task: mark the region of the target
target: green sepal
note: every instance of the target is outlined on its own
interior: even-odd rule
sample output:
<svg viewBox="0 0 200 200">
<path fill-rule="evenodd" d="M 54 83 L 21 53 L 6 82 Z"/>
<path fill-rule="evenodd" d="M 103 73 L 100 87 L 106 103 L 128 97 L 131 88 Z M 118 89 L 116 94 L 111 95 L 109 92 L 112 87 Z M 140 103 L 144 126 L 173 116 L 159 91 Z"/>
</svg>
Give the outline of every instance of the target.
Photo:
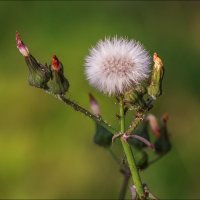
<svg viewBox="0 0 200 200">
<path fill-rule="evenodd" d="M 130 110 L 137 110 L 135 111 L 142 109 L 146 105 L 144 100 L 143 97 L 147 91 L 145 87 L 143 86 L 138 87 L 140 86 L 136 87 L 138 88 L 132 89 L 130 90 L 125 93 L 124 100 L 125 104 L 129 109 Z"/>
<path fill-rule="evenodd" d="M 169 150 L 170 152 L 171 147 L 171 143 L 169 137 L 168 131 L 166 126 L 162 124 L 161 126 L 160 133 L 160 137 L 156 140 L 154 144 L 155 146 L 156 152 L 159 154 L 166 154 Z"/>
<path fill-rule="evenodd" d="M 51 78 L 47 84 L 50 91 L 55 94 L 64 94 L 68 91 L 69 87 L 69 83 L 67 79 L 64 77 L 63 70 L 59 70 L 61 71 L 52 71 L 52 73 Z"/>
<path fill-rule="evenodd" d="M 155 70 L 152 72 L 152 76 L 150 86 L 148 88 L 148 94 L 154 99 L 155 99 L 160 96 L 162 95 L 162 87 L 163 75 L 164 71 L 159 70 Z"/>
<path fill-rule="evenodd" d="M 48 67 L 39 63 L 30 53 L 29 56 L 25 57 L 25 61 L 27 65 L 29 70 L 28 81 L 30 85 L 35 87 L 42 88 L 47 88 L 47 85 L 46 85 L 50 78 L 51 74 L 51 73 Z"/>
<path fill-rule="evenodd" d="M 96 131 L 94 137 L 94 143 L 100 146 L 105 147 L 109 147 L 111 145 L 112 141 L 113 134 L 110 132 L 108 130 L 97 123 L 96 124 Z"/>
<path fill-rule="evenodd" d="M 164 66 L 161 59 L 159 58 L 157 54 L 153 54 L 155 55 L 154 62 L 154 64 L 151 76 L 150 83 L 147 89 L 149 95 L 154 99 L 155 99 L 160 96 L 162 95 L 162 85 L 164 74 Z"/>
</svg>

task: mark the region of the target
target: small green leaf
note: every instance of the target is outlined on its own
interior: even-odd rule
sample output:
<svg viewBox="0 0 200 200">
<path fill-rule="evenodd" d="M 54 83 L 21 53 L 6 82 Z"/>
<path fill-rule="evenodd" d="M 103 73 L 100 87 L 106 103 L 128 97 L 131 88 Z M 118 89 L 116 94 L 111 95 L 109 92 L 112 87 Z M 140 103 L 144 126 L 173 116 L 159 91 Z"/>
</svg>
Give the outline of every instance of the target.
<svg viewBox="0 0 200 200">
<path fill-rule="evenodd" d="M 109 147 L 111 145 L 112 141 L 113 134 L 103 127 L 97 123 L 96 124 L 96 131 L 94 137 L 94 143 L 100 146 L 105 147 Z"/>
</svg>

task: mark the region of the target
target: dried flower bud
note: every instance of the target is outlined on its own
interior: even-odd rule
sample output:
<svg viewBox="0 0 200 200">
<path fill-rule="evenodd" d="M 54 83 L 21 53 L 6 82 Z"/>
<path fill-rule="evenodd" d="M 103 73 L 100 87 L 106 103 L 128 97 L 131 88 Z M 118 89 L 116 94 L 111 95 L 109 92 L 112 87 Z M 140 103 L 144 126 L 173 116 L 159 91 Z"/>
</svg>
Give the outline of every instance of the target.
<svg viewBox="0 0 200 200">
<path fill-rule="evenodd" d="M 62 64 L 56 56 L 54 55 L 52 58 L 51 68 L 51 72 L 52 72 L 51 78 L 47 85 L 48 85 L 50 91 L 55 94 L 64 94 L 68 91 L 69 85 L 69 84 L 68 80 L 64 77 L 64 73 Z"/>
<path fill-rule="evenodd" d="M 154 99 L 155 99 L 161 95 L 162 93 L 162 82 L 164 74 L 164 67 L 163 63 L 161 59 L 158 55 L 157 53 L 154 53 L 153 57 L 154 65 L 153 70 L 151 76 L 150 84 L 148 88 L 148 94 Z"/>
<path fill-rule="evenodd" d="M 21 54 L 25 57 L 29 56 L 29 50 L 28 49 L 23 42 L 20 37 L 18 32 L 16 32 L 16 45 Z"/>
<path fill-rule="evenodd" d="M 148 121 L 151 128 L 153 132 L 156 137 L 160 137 L 160 127 L 157 119 L 154 115 L 150 114 L 146 117 L 147 122 Z"/>
<path fill-rule="evenodd" d="M 100 116 L 100 107 L 98 103 L 91 93 L 90 92 L 89 97 L 90 107 L 93 114 L 97 116 Z"/>
</svg>

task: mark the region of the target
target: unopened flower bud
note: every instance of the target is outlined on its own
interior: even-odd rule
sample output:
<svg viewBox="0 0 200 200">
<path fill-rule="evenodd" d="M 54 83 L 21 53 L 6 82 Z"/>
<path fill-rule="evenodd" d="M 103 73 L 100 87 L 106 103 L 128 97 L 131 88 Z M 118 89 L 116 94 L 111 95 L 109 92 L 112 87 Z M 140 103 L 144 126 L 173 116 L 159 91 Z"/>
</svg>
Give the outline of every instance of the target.
<svg viewBox="0 0 200 200">
<path fill-rule="evenodd" d="M 25 57 L 25 60 L 27 65 L 29 69 L 29 75 L 28 80 L 30 85 L 35 87 L 47 89 L 47 82 L 49 81 L 51 74 L 49 68 L 45 65 L 43 65 L 36 60 L 32 55 L 27 56 L 29 57 Z"/>
<path fill-rule="evenodd" d="M 48 83 L 47 85 L 48 85 L 50 91 L 55 94 L 65 94 L 68 90 L 69 86 L 69 82 L 68 81 L 64 76 L 64 72 L 62 64 L 56 56 L 55 55 L 52 57 L 51 70 L 51 78 Z"/>
<path fill-rule="evenodd" d="M 90 106 L 92 113 L 97 116 L 100 116 L 100 107 L 98 103 L 95 98 L 94 98 L 92 94 L 89 94 L 89 98 Z"/>
<path fill-rule="evenodd" d="M 20 37 L 18 31 L 16 34 L 16 43 L 17 47 L 22 55 L 24 56 L 26 64 L 27 64 L 29 71 L 28 81 L 31 86 L 36 86 L 34 87 L 42 88 L 46 89 L 47 87 L 46 83 L 47 83 L 50 78 L 50 71 L 48 67 L 39 63 L 29 52 L 28 49 L 23 42 Z"/>
<path fill-rule="evenodd" d="M 124 98 L 124 100 L 126 104 L 130 110 L 138 110 L 142 109 L 145 105 L 145 101 L 144 101 L 143 97 L 146 91 L 144 87 L 142 86 L 138 87 L 134 88 L 136 89 L 132 89 L 126 92 Z"/>
<path fill-rule="evenodd" d="M 154 115 L 150 114 L 146 117 L 147 122 L 148 121 L 153 133 L 156 137 L 160 137 L 160 127 L 157 119 Z"/>
<path fill-rule="evenodd" d="M 161 95 L 162 93 L 162 82 L 164 74 L 164 67 L 163 63 L 161 59 L 158 55 L 157 53 L 154 53 L 153 57 L 154 65 L 153 70 L 151 75 L 150 84 L 148 88 L 148 94 L 154 99 L 155 99 Z"/>
<path fill-rule="evenodd" d="M 60 72 L 58 71 L 62 70 L 62 64 L 61 63 L 55 55 L 52 57 L 52 62 L 51 69 L 54 71 Z"/>
<path fill-rule="evenodd" d="M 29 50 L 28 49 L 23 42 L 20 37 L 18 32 L 16 32 L 16 45 L 20 53 L 25 57 L 29 56 Z"/>
</svg>

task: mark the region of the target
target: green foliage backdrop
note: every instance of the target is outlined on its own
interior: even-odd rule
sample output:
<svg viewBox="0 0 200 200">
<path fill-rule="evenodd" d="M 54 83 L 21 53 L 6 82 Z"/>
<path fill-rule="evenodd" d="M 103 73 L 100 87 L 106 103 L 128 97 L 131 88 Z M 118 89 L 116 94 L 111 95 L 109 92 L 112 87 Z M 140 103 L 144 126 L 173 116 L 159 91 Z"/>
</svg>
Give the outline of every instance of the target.
<svg viewBox="0 0 200 200">
<path fill-rule="evenodd" d="M 52 54 L 56 54 L 64 64 L 66 74 L 71 84 L 69 95 L 88 108 L 88 92 L 92 92 L 101 104 L 103 114 L 108 121 L 118 126 L 117 119 L 113 117 L 118 111 L 113 99 L 100 94 L 88 85 L 84 73 L 84 58 L 88 53 L 88 49 L 98 41 L 106 36 L 125 36 L 141 41 L 151 53 L 158 52 L 163 59 L 166 69 L 163 93 L 162 97 L 157 101 L 153 112 L 159 116 L 166 111 L 170 114 L 169 126 L 173 148 L 169 154 L 142 174 L 144 180 L 150 187 L 151 191 L 161 198 L 169 199 L 182 198 L 200 198 L 200 173 L 199 169 L 200 161 L 199 157 L 200 145 L 200 125 L 199 121 L 200 111 L 199 107 L 200 65 L 200 1 L 165 1 L 161 2 L 157 1 L 67 1 L 28 1 L 8 2 L 0 1 L 0 8 L 0 55 L 1 59 L 0 66 L 0 198 L 57 198 L 79 198 L 94 199 L 117 198 L 122 179 L 117 166 L 105 150 L 93 144 L 92 139 L 95 126 L 93 122 L 59 102 L 51 96 L 37 89 L 29 87 L 27 83 L 27 70 L 23 58 L 18 52 L 15 45 L 15 31 L 18 31 L 31 52 L 42 62 L 50 62 Z M 116 143 L 114 148 L 120 148 L 120 145 Z"/>
</svg>

